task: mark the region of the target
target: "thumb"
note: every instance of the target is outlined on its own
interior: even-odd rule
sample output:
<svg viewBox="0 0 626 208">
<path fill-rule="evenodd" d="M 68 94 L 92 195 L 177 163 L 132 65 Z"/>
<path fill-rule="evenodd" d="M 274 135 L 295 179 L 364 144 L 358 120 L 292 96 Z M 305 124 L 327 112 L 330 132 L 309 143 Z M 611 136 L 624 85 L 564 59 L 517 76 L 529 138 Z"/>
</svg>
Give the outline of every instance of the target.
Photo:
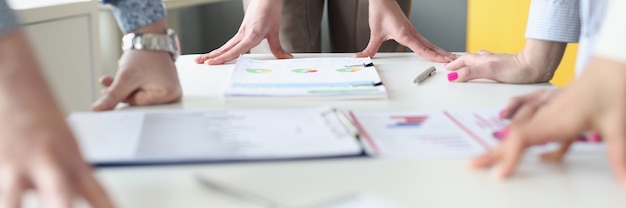
<svg viewBox="0 0 626 208">
<path fill-rule="evenodd" d="M 364 50 L 356 54 L 355 57 L 361 58 L 366 57 L 374 57 L 374 55 L 375 55 L 382 44 L 383 43 L 383 39 L 372 34 L 370 37 L 371 37 L 367 46 Z"/>
<path fill-rule="evenodd" d="M 130 105 L 139 105 L 137 106 L 151 105 L 165 103 L 177 102 L 181 100 L 181 95 L 180 91 L 178 91 L 164 88 L 162 89 L 139 90 L 129 96 L 127 100 Z"/>
<path fill-rule="evenodd" d="M 110 110 L 114 109 L 117 104 L 124 101 L 135 89 L 134 86 L 122 83 L 119 80 L 121 79 L 115 79 L 110 87 L 103 94 L 92 106 L 92 111 L 103 111 Z"/>
<path fill-rule="evenodd" d="M 293 55 L 285 51 L 282 47 L 280 41 L 278 32 L 275 32 L 275 34 L 271 34 L 267 39 L 270 49 L 273 55 L 278 59 L 286 59 L 293 58 Z"/>
<path fill-rule="evenodd" d="M 106 87 L 107 88 L 111 86 L 114 80 L 114 78 L 110 76 L 104 76 L 99 79 L 99 80 L 102 86 Z"/>
</svg>

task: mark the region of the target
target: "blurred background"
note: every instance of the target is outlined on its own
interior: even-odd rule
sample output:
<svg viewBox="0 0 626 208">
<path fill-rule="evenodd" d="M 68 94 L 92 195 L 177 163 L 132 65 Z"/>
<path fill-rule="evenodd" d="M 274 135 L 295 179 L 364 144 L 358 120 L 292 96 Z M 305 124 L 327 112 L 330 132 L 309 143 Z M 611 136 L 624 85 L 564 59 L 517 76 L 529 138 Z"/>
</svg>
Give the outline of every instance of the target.
<svg viewBox="0 0 626 208">
<path fill-rule="evenodd" d="M 55 92 L 66 111 L 81 111 L 88 110 L 91 103 L 99 94 L 98 77 L 104 74 L 114 75 L 117 65 L 117 60 L 122 53 L 120 46 L 122 36 L 108 6 L 102 5 L 99 0 L 8 0 L 13 8 L 17 10 Z M 411 21 L 420 33 L 434 44 L 452 52 L 474 52 L 483 49 L 498 53 L 516 53 L 522 49 L 525 43 L 524 34 L 530 0 L 507 1 L 497 0 L 412 0 Z M 237 32 L 244 14 L 242 0 L 164 0 L 168 13 L 168 24 L 179 32 L 183 54 L 206 53 L 221 46 Z M 576 48 L 576 44 L 569 44 L 565 58 L 551 82 L 558 86 L 565 86 L 572 80 L 573 76 Z M 327 21 L 324 17 L 322 35 L 324 52 L 329 51 Z"/>
</svg>

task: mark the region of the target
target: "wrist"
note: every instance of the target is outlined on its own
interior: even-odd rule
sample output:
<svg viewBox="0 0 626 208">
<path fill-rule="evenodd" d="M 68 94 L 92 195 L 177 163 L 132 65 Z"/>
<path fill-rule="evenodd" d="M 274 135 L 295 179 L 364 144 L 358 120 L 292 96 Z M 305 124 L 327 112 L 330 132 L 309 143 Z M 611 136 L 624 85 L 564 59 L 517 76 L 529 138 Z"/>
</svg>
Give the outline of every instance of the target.
<svg viewBox="0 0 626 208">
<path fill-rule="evenodd" d="M 521 52 L 517 54 L 515 58 L 522 67 L 522 70 L 526 73 L 530 75 L 531 80 L 538 82 L 545 82 L 551 80 L 562 59 L 567 43 L 529 39 Z"/>
<path fill-rule="evenodd" d="M 131 31 L 128 32 L 130 33 L 134 33 L 141 34 L 145 33 L 158 34 L 166 34 L 167 32 L 167 25 L 165 19 L 161 19 L 147 25 L 143 26 Z"/>
<path fill-rule="evenodd" d="M 177 35 L 173 29 L 164 29 L 166 26 L 164 21 L 160 21 L 153 24 L 147 25 L 125 35 L 122 39 L 122 48 L 124 51 L 135 50 L 151 51 L 159 53 L 169 54 L 174 62 L 180 54 L 180 44 Z"/>
</svg>

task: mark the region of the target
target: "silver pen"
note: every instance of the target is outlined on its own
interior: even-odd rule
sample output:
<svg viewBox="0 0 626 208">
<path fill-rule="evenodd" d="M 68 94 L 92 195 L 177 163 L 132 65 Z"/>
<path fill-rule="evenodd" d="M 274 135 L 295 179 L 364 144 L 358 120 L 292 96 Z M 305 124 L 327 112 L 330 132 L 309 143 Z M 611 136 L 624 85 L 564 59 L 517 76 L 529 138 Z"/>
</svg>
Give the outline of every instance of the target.
<svg viewBox="0 0 626 208">
<path fill-rule="evenodd" d="M 433 66 L 432 66 L 428 68 L 421 73 L 414 79 L 414 83 L 417 84 L 421 83 L 429 77 L 433 76 L 436 72 L 436 68 Z"/>
<path fill-rule="evenodd" d="M 265 208 L 277 208 L 284 207 L 274 201 L 253 193 L 247 192 L 223 185 L 211 180 L 205 176 L 199 174 L 195 174 L 195 179 L 204 187 L 211 190 L 224 194 L 228 196 L 248 202 Z"/>
</svg>

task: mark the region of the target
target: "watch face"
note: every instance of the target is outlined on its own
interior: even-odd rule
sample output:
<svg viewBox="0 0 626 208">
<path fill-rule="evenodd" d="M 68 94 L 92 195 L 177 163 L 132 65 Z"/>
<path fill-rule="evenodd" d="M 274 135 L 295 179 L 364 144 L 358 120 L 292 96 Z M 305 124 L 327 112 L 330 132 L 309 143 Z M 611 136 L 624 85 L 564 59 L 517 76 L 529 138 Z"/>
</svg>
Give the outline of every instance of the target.
<svg viewBox="0 0 626 208">
<path fill-rule="evenodd" d="M 141 35 L 137 35 L 133 40 L 133 48 L 137 50 L 142 50 L 144 48 L 143 37 Z"/>
</svg>

